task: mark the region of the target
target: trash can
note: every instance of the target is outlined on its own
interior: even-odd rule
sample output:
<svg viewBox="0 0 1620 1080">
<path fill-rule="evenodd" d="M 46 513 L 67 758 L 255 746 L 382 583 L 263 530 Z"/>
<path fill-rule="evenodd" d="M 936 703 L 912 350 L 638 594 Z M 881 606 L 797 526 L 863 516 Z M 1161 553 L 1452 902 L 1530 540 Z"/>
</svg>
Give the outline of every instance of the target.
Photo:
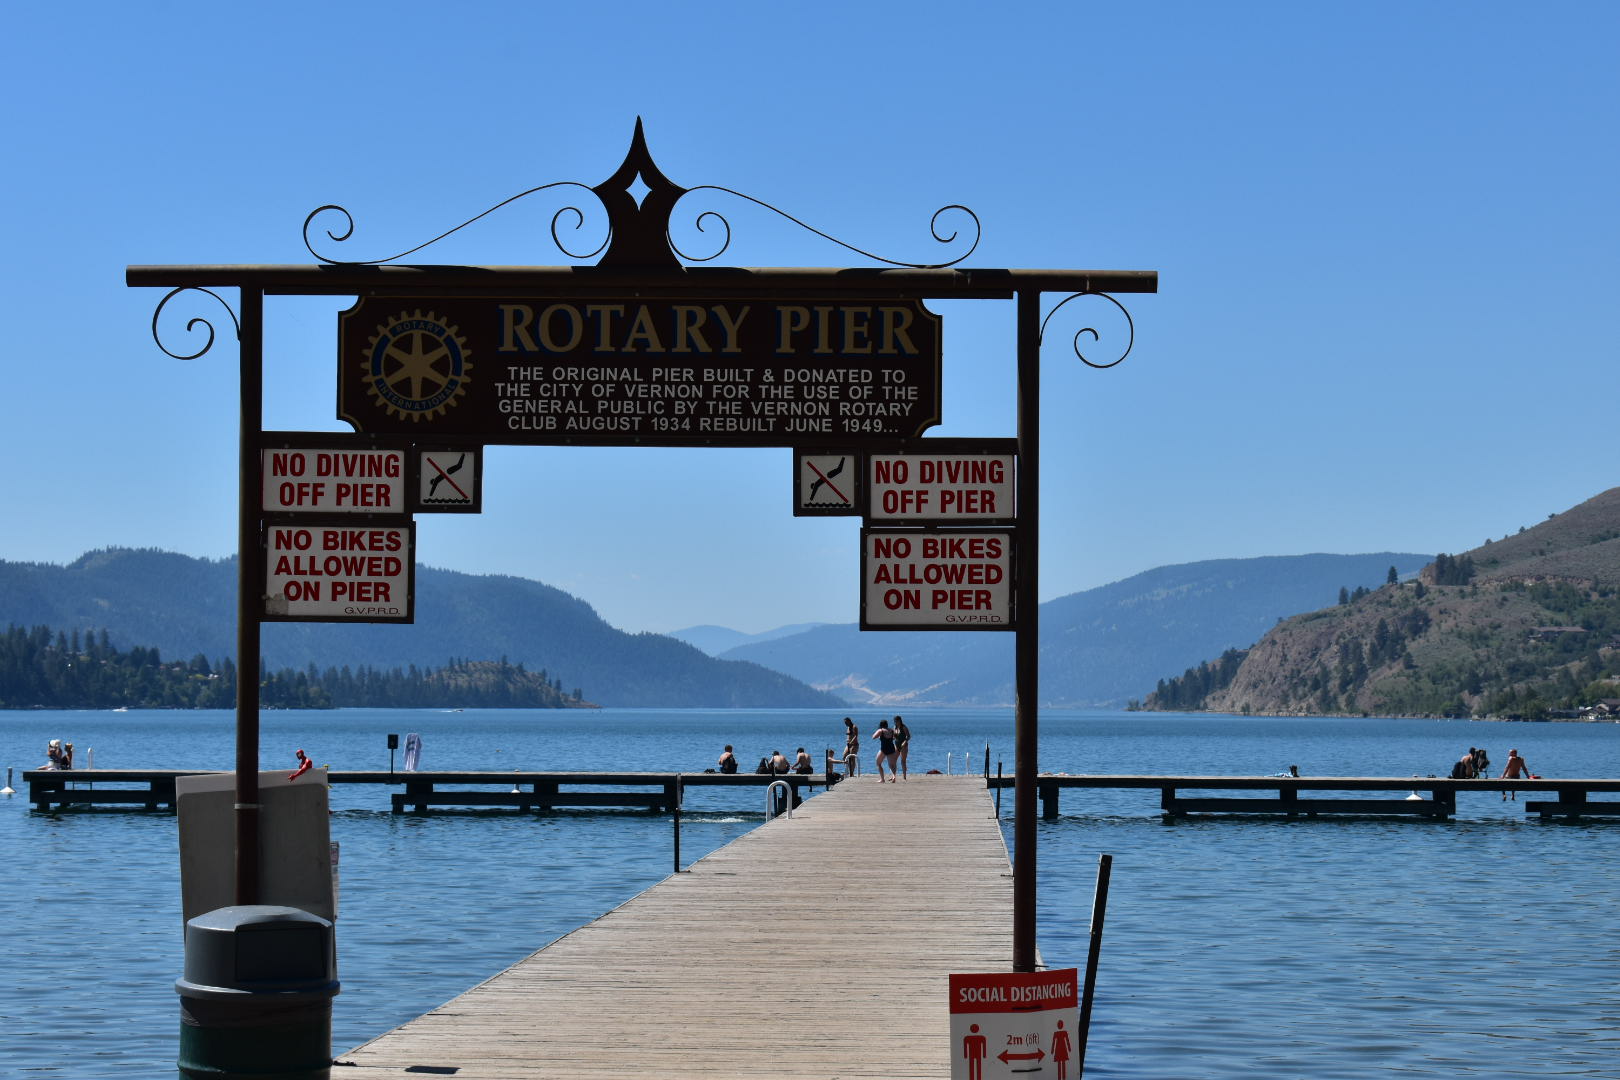
<svg viewBox="0 0 1620 1080">
<path fill-rule="evenodd" d="M 331 1068 L 331 999 L 339 992 L 331 922 L 296 908 L 265 905 L 224 907 L 192 918 L 185 926 L 184 976 L 174 984 L 182 1005 L 178 1073 L 187 1080 L 329 1080 Z"/>
</svg>

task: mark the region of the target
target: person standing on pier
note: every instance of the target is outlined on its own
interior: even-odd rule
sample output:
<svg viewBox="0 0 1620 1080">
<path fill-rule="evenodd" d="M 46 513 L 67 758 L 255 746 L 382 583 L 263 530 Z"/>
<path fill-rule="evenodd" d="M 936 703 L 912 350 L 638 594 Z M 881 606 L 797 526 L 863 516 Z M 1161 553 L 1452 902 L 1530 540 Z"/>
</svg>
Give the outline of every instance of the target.
<svg viewBox="0 0 1620 1080">
<path fill-rule="evenodd" d="M 890 727 L 888 720 L 880 721 L 880 727 L 870 736 L 879 740 L 879 751 L 875 760 L 879 783 L 884 782 L 883 769 L 885 762 L 890 766 L 890 781 L 897 782 L 896 759 L 897 755 L 895 733 Z"/>
<path fill-rule="evenodd" d="M 909 742 L 911 737 L 911 732 L 901 716 L 895 715 L 894 720 L 896 750 L 902 779 L 908 779 L 907 764 Z"/>
<path fill-rule="evenodd" d="M 851 776 L 858 775 L 858 762 L 861 740 L 856 725 L 850 717 L 845 717 L 844 722 L 846 726 L 846 747 L 844 757 Z"/>
</svg>

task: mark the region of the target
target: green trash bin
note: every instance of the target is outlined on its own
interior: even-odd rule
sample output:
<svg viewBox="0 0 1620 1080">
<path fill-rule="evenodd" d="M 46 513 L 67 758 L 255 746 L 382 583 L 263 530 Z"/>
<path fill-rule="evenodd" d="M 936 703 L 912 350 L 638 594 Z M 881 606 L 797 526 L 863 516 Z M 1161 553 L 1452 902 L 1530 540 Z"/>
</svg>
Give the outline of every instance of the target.
<svg viewBox="0 0 1620 1080">
<path fill-rule="evenodd" d="M 184 976 L 174 984 L 181 1002 L 181 1031 L 178 1063 L 180 1078 L 188 1080 L 329 1080 L 331 1068 L 331 1002 L 341 986 L 336 978 L 332 923 L 298 908 L 264 905 L 224 907 L 195 917 L 186 923 Z"/>
</svg>

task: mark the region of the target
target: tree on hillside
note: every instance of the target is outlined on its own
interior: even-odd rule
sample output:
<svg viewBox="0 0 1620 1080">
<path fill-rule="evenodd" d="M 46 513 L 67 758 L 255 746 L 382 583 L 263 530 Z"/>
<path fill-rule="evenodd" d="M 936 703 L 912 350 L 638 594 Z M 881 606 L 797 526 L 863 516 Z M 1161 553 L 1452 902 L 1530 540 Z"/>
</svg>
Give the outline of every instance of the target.
<svg viewBox="0 0 1620 1080">
<path fill-rule="evenodd" d="M 1397 569 L 1394 565 L 1391 565 L 1388 570 L 1386 581 L 1387 584 L 1392 585 L 1398 584 L 1399 579 Z"/>
</svg>

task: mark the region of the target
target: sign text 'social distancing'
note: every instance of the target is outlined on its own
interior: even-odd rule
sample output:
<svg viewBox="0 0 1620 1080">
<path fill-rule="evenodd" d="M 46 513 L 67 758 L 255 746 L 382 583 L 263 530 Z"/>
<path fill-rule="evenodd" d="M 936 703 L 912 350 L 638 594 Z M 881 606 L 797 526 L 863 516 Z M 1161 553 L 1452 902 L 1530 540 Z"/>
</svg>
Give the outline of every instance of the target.
<svg viewBox="0 0 1620 1080">
<path fill-rule="evenodd" d="M 267 561 L 265 619 L 411 622 L 412 618 L 414 525 L 353 526 L 346 523 L 266 525 Z"/>
<path fill-rule="evenodd" d="M 941 531 L 866 529 L 862 530 L 862 627 L 877 629 L 1015 629 L 1012 599 L 1013 533 L 1009 531 Z"/>
<path fill-rule="evenodd" d="M 485 443 L 536 444 L 807 446 L 917 437 L 940 420 L 940 318 L 917 301 L 776 300 L 759 298 L 639 299 L 622 296 L 598 298 L 433 298 L 431 309 L 413 306 L 409 298 L 367 297 L 339 317 L 339 415 L 361 432 L 478 438 Z"/>
</svg>

